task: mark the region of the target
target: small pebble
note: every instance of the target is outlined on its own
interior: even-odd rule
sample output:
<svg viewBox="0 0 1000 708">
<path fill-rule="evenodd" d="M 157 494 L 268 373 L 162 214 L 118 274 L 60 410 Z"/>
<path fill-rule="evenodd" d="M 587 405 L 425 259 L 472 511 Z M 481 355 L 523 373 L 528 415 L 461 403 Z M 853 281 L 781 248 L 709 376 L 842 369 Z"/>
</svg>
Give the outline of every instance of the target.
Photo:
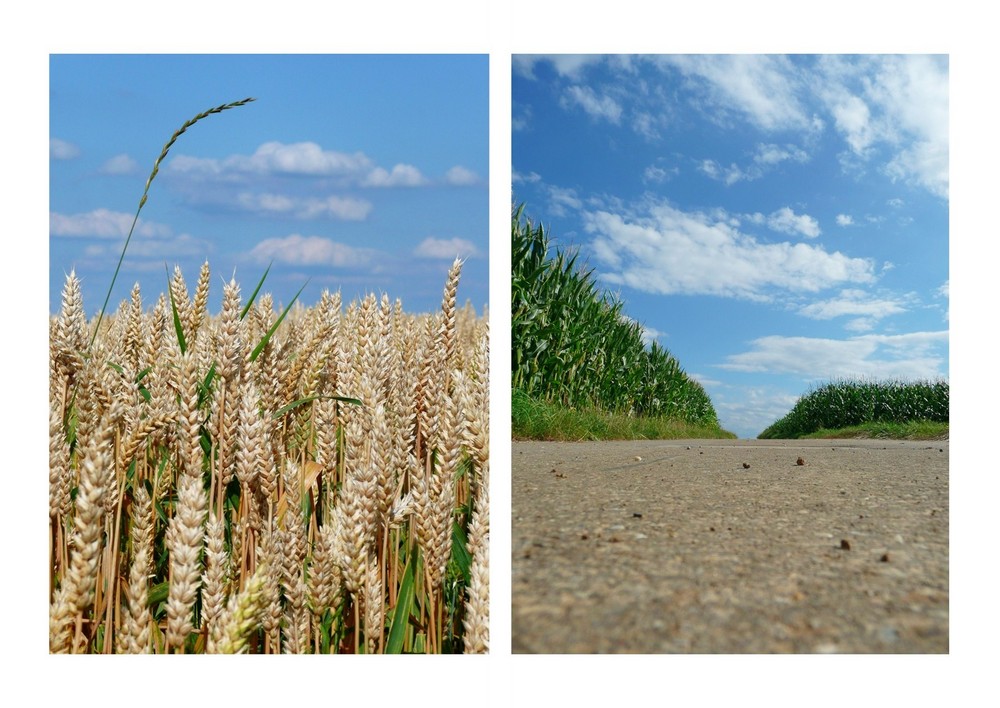
<svg viewBox="0 0 1000 708">
<path fill-rule="evenodd" d="M 635 461 L 642 461 L 643 458 L 641 456 L 637 455 L 634 458 Z"/>
<path fill-rule="evenodd" d="M 880 562 L 889 562 L 890 558 L 888 553 L 884 553 L 880 558 Z"/>
<path fill-rule="evenodd" d="M 745 462 L 742 465 L 744 469 L 748 469 L 750 468 L 750 464 Z"/>
<path fill-rule="evenodd" d="M 805 461 L 802 457 L 798 457 L 795 464 L 800 466 L 805 465 Z"/>
<path fill-rule="evenodd" d="M 631 515 L 635 518 L 642 518 L 642 514 L 640 513 L 634 513 Z"/>
<path fill-rule="evenodd" d="M 840 548 L 844 550 L 851 550 L 851 545 L 849 541 L 845 539 L 842 539 L 840 543 Z"/>
</svg>

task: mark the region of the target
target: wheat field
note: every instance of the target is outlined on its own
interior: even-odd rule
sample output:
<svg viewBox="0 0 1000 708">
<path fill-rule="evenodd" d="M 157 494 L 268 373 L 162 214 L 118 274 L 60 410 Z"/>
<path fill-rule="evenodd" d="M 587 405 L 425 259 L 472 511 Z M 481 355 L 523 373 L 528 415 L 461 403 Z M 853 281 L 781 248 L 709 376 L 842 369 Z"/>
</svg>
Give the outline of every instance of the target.
<svg viewBox="0 0 1000 708">
<path fill-rule="evenodd" d="M 138 284 L 112 317 L 87 319 L 76 274 L 67 275 L 59 314 L 50 318 L 49 646 L 52 653 L 480 653 L 488 652 L 489 582 L 488 319 L 469 306 L 455 307 L 461 264 L 457 259 L 447 275 L 440 312 L 412 316 L 385 294 L 343 304 L 339 292 L 325 292 L 314 307 L 297 304 L 278 312 L 269 294 L 244 296 L 234 279 L 224 285 L 220 314 L 207 313 L 211 269 L 204 263 L 192 294 L 177 268 L 166 292 L 147 307 Z"/>
</svg>

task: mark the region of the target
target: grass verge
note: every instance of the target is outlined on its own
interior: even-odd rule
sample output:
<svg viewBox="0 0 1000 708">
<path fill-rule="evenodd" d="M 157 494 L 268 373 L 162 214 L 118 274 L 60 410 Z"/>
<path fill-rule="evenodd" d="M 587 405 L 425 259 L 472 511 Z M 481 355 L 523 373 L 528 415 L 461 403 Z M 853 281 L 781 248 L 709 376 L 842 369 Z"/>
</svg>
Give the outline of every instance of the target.
<svg viewBox="0 0 1000 708">
<path fill-rule="evenodd" d="M 823 429 L 801 437 L 805 439 L 880 439 L 903 440 L 947 440 L 949 436 L 949 424 L 935 421 L 918 420 L 901 423 L 870 423 L 838 429 Z"/>
<path fill-rule="evenodd" d="M 569 409 L 534 399 L 522 391 L 516 389 L 512 395 L 512 437 L 516 440 L 550 440 L 554 441 L 676 439 L 703 438 L 716 439 L 735 438 L 735 435 L 716 426 L 699 425 L 676 420 L 630 416 L 591 409 L 583 410 Z"/>
</svg>

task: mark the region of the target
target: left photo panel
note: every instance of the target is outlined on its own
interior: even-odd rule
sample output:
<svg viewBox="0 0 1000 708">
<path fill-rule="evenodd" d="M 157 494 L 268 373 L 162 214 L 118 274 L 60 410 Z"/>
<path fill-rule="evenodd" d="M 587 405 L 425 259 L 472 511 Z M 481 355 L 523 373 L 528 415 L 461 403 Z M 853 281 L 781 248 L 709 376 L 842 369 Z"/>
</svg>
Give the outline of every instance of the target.
<svg viewBox="0 0 1000 708">
<path fill-rule="evenodd" d="M 489 56 L 483 55 L 73 55 L 50 55 L 49 346 L 49 651 L 53 653 L 391 653 L 450 654 L 489 652 L 489 301 Z"/>
</svg>

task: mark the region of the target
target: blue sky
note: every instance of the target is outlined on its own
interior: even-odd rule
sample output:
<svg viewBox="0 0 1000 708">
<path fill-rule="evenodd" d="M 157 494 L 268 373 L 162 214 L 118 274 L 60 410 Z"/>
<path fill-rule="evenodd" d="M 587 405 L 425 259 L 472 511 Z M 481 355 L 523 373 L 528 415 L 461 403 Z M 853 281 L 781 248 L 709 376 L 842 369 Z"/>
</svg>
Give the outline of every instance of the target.
<svg viewBox="0 0 1000 708">
<path fill-rule="evenodd" d="M 640 56 L 578 55 L 514 55 L 512 65 L 512 174 L 514 198 L 534 220 L 546 225 L 559 246 L 578 248 L 605 288 L 621 295 L 627 314 L 677 357 L 683 368 L 707 388 L 724 428 L 750 438 L 783 415 L 809 387 L 836 378 L 936 379 L 949 377 L 949 66 L 947 56 L 727 55 Z"/>
<path fill-rule="evenodd" d="M 50 311 L 57 311 L 65 276 L 73 268 L 81 280 L 87 314 L 99 311 L 152 166 L 166 141 L 185 121 L 211 107 L 253 96 L 256 102 L 204 118 L 178 138 L 152 184 L 108 307 L 112 311 L 138 281 L 147 307 L 166 289 L 166 268 L 180 266 L 192 290 L 202 263 L 208 259 L 213 275 L 209 308 L 218 311 L 223 283 L 235 274 L 247 298 L 269 264 L 273 263 L 263 289 L 285 304 L 309 280 L 300 300 L 312 305 L 324 290 L 340 290 L 346 303 L 371 291 L 402 299 L 405 311 L 421 312 L 439 308 L 447 270 L 457 255 L 465 260 L 458 296 L 460 305 L 469 299 L 480 313 L 488 301 L 489 72 L 488 55 L 54 55 L 50 59 Z"/>
</svg>

